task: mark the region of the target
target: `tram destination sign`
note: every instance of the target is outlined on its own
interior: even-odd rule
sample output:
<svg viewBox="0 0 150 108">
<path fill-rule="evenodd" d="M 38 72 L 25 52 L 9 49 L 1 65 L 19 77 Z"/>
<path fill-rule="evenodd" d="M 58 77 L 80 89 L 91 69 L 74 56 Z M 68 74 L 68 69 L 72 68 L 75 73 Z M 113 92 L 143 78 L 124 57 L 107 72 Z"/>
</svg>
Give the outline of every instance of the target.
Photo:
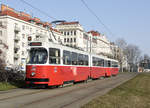
<svg viewBox="0 0 150 108">
<path fill-rule="evenodd" d="M 32 42 L 28 44 L 30 45 L 28 46 L 42 46 L 42 43 L 40 42 Z"/>
</svg>

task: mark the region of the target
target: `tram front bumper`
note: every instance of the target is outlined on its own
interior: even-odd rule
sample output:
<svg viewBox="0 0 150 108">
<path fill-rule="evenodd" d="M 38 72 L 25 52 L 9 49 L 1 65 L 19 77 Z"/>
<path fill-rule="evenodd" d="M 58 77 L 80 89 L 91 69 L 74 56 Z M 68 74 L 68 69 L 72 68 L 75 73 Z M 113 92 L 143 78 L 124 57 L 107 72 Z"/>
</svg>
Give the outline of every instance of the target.
<svg viewBox="0 0 150 108">
<path fill-rule="evenodd" d="M 48 84 L 49 83 L 49 79 L 47 78 L 26 78 L 25 80 L 27 84 Z"/>
</svg>

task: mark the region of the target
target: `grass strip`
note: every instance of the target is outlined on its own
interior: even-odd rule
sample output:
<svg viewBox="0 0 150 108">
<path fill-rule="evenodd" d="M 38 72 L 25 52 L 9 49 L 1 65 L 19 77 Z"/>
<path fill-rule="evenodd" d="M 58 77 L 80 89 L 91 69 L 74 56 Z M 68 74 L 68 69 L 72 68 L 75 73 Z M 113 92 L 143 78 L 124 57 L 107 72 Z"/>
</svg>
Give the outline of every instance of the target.
<svg viewBox="0 0 150 108">
<path fill-rule="evenodd" d="M 0 91 L 3 91 L 17 88 L 21 88 L 25 87 L 25 81 L 20 80 L 22 81 L 20 81 L 19 79 L 18 81 L 12 82 L 0 82 Z"/>
<path fill-rule="evenodd" d="M 92 100 L 92 101 L 81 107 L 84 108 L 150 108 L 150 73 L 141 73 L 143 74 L 138 74 L 136 77 L 113 89 L 111 91 L 104 95 Z"/>
<path fill-rule="evenodd" d="M 3 91 L 12 89 L 17 88 L 16 86 L 9 83 L 4 82 L 0 82 L 0 91 Z"/>
</svg>

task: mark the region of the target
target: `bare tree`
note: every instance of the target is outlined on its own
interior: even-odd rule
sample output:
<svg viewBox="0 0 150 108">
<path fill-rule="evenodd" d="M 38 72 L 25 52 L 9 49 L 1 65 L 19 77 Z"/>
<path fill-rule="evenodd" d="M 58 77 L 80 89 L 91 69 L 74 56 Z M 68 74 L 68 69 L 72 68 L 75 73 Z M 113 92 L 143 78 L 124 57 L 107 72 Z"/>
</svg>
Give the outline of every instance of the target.
<svg viewBox="0 0 150 108">
<path fill-rule="evenodd" d="M 122 38 L 118 38 L 115 42 L 116 45 L 123 50 L 125 50 L 127 46 L 127 42 Z"/>
<path fill-rule="evenodd" d="M 1 45 L 0 43 L 0 82 L 10 82 L 20 80 L 24 80 L 24 77 L 22 73 L 20 72 L 14 72 L 16 71 L 11 68 L 6 68 L 7 66 L 6 65 L 6 61 L 5 63 L 6 59 L 5 61 L 6 57 L 6 51 L 8 50 L 8 46 L 6 44 L 2 43 Z"/>
<path fill-rule="evenodd" d="M 150 62 L 150 56 L 148 54 L 144 54 L 144 58 L 145 60 L 149 60 Z"/>
<path fill-rule="evenodd" d="M 137 65 L 141 59 L 141 52 L 138 46 L 131 44 L 127 44 L 127 42 L 122 38 L 120 38 L 116 40 L 115 44 L 120 48 L 121 52 L 119 52 L 118 60 L 120 63 L 120 67 L 122 70 L 122 64 L 124 60 L 123 58 L 125 57 L 123 56 L 127 57 L 127 61 L 130 66 L 130 69 L 128 70 L 132 71 L 136 71 L 137 67 Z M 148 57 L 147 55 L 146 57 Z"/>
<path fill-rule="evenodd" d="M 126 51 L 124 51 L 127 56 L 127 59 L 130 66 L 130 70 L 131 72 L 135 71 L 135 70 L 137 67 L 137 65 L 140 60 L 141 56 L 141 52 L 138 46 L 130 44 L 128 45 L 127 45 L 126 49 L 124 50 Z"/>
<path fill-rule="evenodd" d="M 115 42 L 115 43 L 119 48 L 118 49 L 118 53 L 117 60 L 119 61 L 120 67 L 121 72 L 123 72 L 123 63 L 125 60 L 126 55 L 125 54 L 125 50 L 127 46 L 127 45 L 126 41 L 122 38 L 118 38 Z"/>
</svg>

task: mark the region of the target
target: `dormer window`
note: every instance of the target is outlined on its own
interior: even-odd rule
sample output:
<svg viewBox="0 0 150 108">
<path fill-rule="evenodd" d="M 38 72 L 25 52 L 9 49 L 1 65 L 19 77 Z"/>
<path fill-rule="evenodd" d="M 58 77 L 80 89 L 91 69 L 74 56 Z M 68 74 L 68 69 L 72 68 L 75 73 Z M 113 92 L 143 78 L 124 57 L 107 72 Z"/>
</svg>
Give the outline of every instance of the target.
<svg viewBox="0 0 150 108">
<path fill-rule="evenodd" d="M 35 24 L 35 23 L 34 19 L 30 19 L 29 22 L 33 24 Z"/>
</svg>

